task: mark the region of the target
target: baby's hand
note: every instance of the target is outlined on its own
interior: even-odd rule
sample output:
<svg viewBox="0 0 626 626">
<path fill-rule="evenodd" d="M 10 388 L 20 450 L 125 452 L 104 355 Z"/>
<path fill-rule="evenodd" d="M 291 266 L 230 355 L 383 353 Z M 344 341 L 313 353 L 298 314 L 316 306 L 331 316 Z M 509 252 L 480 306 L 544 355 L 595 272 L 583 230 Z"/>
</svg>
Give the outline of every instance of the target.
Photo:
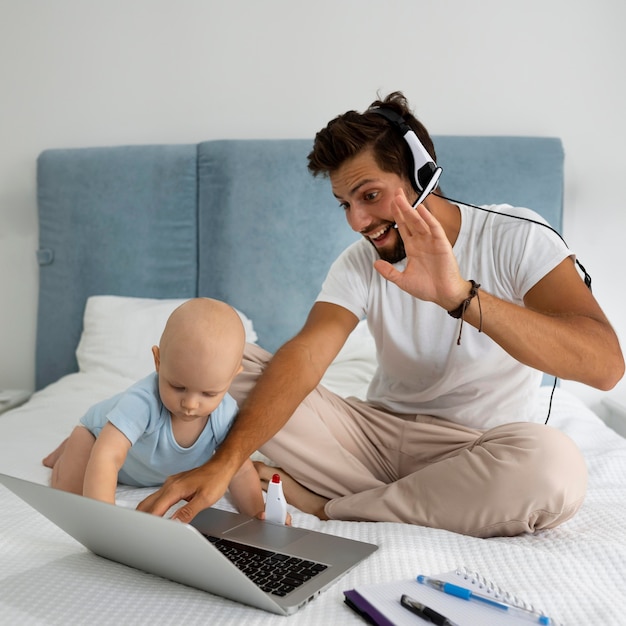
<svg viewBox="0 0 626 626">
<path fill-rule="evenodd" d="M 286 517 L 285 521 L 285 525 L 290 526 L 292 525 L 292 517 L 291 515 L 288 511 Z M 256 518 L 261 520 L 265 520 L 265 512 L 264 510 L 259 512 L 256 516 Z"/>
</svg>

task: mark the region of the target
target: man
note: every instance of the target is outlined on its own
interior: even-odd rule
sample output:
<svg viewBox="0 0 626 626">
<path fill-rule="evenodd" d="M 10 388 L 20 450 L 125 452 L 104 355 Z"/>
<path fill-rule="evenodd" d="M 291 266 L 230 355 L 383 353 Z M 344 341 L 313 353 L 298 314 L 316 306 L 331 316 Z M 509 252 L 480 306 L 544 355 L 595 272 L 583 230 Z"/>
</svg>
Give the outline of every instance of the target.
<svg viewBox="0 0 626 626">
<path fill-rule="evenodd" d="M 453 203 L 434 192 L 413 210 L 420 185 L 412 180 L 410 147 L 381 108 L 403 118 L 436 162 L 431 137 L 411 113 L 403 95 L 397 91 L 362 114 L 349 110 L 318 133 L 308 162 L 311 173 L 326 175 L 352 229 L 364 235 L 335 261 L 302 330 L 271 358 L 256 346 L 246 350 L 245 371 L 231 388 L 242 409 L 229 435 L 210 462 L 192 471 L 171 477 L 161 490 L 140 504 L 140 509 L 162 515 L 179 498 L 189 500 L 175 515 L 184 522 L 220 498 L 238 467 L 258 448 L 282 468 L 287 501 L 323 519 L 378 520 L 419 524 L 482 537 L 518 534 L 556 526 L 574 515 L 584 499 L 587 478 L 584 459 L 572 441 L 558 430 L 533 422 L 540 371 L 608 390 L 624 375 L 624 361 L 615 333 L 576 270 L 571 252 L 553 232 L 538 223 L 518 219 L 514 216 L 542 219 L 528 210 L 503 205 L 486 212 Z M 375 339 L 379 366 L 365 401 L 339 398 L 317 384 L 359 320 L 365 317 Z M 266 482 L 273 469 L 257 463 L 260 478 Z"/>
</svg>

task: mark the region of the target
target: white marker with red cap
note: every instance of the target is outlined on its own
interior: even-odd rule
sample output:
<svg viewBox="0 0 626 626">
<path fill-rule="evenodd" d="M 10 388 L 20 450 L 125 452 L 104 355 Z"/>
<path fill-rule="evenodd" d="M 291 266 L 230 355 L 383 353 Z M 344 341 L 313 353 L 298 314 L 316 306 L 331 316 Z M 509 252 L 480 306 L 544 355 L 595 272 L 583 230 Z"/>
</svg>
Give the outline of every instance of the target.
<svg viewBox="0 0 626 626">
<path fill-rule="evenodd" d="M 287 517 L 287 504 L 283 493 L 282 482 L 279 474 L 275 473 L 268 485 L 267 491 L 265 513 L 265 520 L 271 522 L 284 525 Z"/>
</svg>

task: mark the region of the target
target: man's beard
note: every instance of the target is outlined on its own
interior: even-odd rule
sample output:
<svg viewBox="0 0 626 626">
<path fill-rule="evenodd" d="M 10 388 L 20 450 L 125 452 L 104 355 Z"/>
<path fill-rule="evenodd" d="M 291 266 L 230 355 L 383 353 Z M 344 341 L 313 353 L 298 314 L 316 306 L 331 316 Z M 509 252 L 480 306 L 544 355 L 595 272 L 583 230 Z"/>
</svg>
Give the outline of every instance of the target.
<svg viewBox="0 0 626 626">
<path fill-rule="evenodd" d="M 406 258 L 406 254 L 403 241 L 398 231 L 396 229 L 396 242 L 392 250 L 386 250 L 376 247 L 370 239 L 367 239 L 373 247 L 374 246 L 381 259 L 393 264 L 397 263 Z"/>
</svg>

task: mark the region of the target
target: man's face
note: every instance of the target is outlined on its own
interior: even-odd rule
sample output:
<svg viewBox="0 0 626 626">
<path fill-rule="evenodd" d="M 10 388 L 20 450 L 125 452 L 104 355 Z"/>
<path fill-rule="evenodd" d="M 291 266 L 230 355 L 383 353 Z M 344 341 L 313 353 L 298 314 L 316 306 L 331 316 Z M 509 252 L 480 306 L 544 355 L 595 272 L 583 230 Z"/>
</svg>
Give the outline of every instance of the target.
<svg viewBox="0 0 626 626">
<path fill-rule="evenodd" d="M 365 150 L 345 162 L 329 176 L 334 194 L 345 212 L 347 221 L 352 229 L 365 237 L 376 249 L 381 258 L 393 264 L 405 258 L 404 246 L 392 216 L 391 204 L 397 190 L 402 187 L 410 198 L 414 193 L 407 181 L 396 174 L 381 170 L 375 160 L 371 150 Z"/>
</svg>

